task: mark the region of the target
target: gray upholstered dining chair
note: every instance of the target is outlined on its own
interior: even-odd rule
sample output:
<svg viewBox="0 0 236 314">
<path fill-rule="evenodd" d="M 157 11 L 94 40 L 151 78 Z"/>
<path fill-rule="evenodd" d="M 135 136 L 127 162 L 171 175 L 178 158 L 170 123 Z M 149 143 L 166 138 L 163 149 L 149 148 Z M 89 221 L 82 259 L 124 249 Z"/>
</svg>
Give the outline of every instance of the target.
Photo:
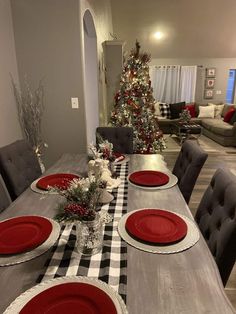
<svg viewBox="0 0 236 314">
<path fill-rule="evenodd" d="M 226 285 L 228 279 L 235 262 L 236 256 L 236 177 L 226 169 L 218 169 L 215 173 L 199 204 L 196 214 L 195 219 L 201 231 L 216 262 L 224 285 Z"/>
<path fill-rule="evenodd" d="M 192 192 L 199 174 L 208 156 L 208 155 L 196 142 L 191 140 L 186 140 L 183 144 L 180 152 L 178 156 L 172 172 L 178 179 L 178 185 L 181 192 L 187 204 L 189 202 Z"/>
<path fill-rule="evenodd" d="M 105 140 L 107 140 L 113 144 L 113 148 L 114 152 L 124 153 L 131 154 L 133 153 L 133 128 L 131 127 L 98 127 L 96 131 L 96 135 L 98 135 L 98 134 Z M 98 140 L 97 136 L 96 137 L 97 143 L 98 145 Z"/>
<path fill-rule="evenodd" d="M 0 173 L 5 183 L 12 200 L 15 200 L 24 190 L 28 188 L 33 181 L 41 175 L 41 171 L 39 163 L 35 154 L 32 148 L 28 142 L 24 140 L 18 140 L 6 146 L 0 148 Z"/>
<path fill-rule="evenodd" d="M 0 212 L 1 212 L 7 208 L 10 204 L 11 203 L 11 199 L 4 182 L 0 174 Z"/>
</svg>

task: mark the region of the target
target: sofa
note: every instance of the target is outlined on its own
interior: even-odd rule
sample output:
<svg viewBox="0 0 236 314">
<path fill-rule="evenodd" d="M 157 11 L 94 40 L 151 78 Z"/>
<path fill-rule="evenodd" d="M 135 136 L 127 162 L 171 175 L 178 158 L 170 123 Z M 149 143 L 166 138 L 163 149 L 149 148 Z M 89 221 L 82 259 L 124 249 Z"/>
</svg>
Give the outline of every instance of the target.
<svg viewBox="0 0 236 314">
<path fill-rule="evenodd" d="M 226 116 L 230 110 L 232 111 L 236 109 L 236 105 L 231 104 L 200 104 L 194 103 L 195 111 L 195 117 L 191 117 L 191 121 L 201 125 L 202 127 L 202 134 L 215 141 L 223 146 L 236 146 L 236 121 L 236 111 L 233 112 L 235 117 L 233 121 L 231 116 L 231 121 L 225 122 L 224 120 Z M 180 121 L 180 118 L 176 118 L 174 119 L 170 117 L 168 118 L 164 117 L 160 114 L 160 110 L 155 106 L 155 114 L 158 119 L 159 126 L 163 133 L 171 133 L 171 126 L 172 122 L 176 121 Z M 213 105 L 216 109 L 220 105 L 223 109 L 218 117 L 205 117 L 199 114 L 202 109 L 200 106 L 202 107 L 209 106 Z M 186 107 L 181 108 L 185 109 Z"/>
</svg>

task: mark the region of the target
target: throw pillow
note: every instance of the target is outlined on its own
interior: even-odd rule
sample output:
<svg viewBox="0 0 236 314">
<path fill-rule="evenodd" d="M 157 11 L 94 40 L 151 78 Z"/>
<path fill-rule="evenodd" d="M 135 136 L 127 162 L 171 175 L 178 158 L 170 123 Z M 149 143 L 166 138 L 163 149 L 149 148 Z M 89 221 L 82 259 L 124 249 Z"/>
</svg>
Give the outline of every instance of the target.
<svg viewBox="0 0 236 314">
<path fill-rule="evenodd" d="M 231 108 L 225 115 L 225 116 L 223 121 L 229 123 L 235 112 L 235 108 Z"/>
<path fill-rule="evenodd" d="M 180 114 L 183 110 L 185 106 L 185 102 L 178 102 L 180 103 L 176 103 L 170 104 L 170 113 L 171 117 L 169 118 L 174 119 L 178 119 L 180 116 Z"/>
<path fill-rule="evenodd" d="M 220 105 L 216 105 L 215 110 L 215 118 L 220 119 L 222 118 L 222 113 L 224 108 L 224 104 Z"/>
<path fill-rule="evenodd" d="M 232 126 L 236 121 L 236 111 L 235 111 L 229 122 Z"/>
<path fill-rule="evenodd" d="M 215 108 L 215 118 L 217 119 L 221 119 L 222 117 L 222 113 L 224 108 L 224 104 L 217 105 L 210 103 L 208 103 L 208 107 L 209 106 L 213 105 Z"/>
<path fill-rule="evenodd" d="M 165 118 L 170 119 L 170 108 L 169 104 L 161 103 L 160 105 L 159 103 L 160 113 L 161 111 L 161 116 Z"/>
<path fill-rule="evenodd" d="M 189 112 L 192 118 L 195 118 L 196 117 L 196 113 L 195 106 L 194 104 L 186 104 L 185 108 L 183 109 L 187 109 Z"/>
<path fill-rule="evenodd" d="M 156 102 L 155 104 L 154 102 L 154 107 L 155 113 L 153 113 L 157 116 L 161 116 L 160 107 L 159 106 L 161 102 Z"/>
<path fill-rule="evenodd" d="M 198 118 L 214 118 L 215 113 L 215 109 L 214 106 L 199 106 L 199 113 Z"/>
</svg>

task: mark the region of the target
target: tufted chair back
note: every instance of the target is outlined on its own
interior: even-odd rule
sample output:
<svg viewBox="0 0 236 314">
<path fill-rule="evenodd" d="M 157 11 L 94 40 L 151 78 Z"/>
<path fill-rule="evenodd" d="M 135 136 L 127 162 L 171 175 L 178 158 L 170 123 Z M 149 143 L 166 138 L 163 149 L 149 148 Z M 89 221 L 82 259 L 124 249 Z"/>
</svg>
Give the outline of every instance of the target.
<svg viewBox="0 0 236 314">
<path fill-rule="evenodd" d="M 0 172 L 5 183 L 12 200 L 16 199 L 24 190 L 28 188 L 33 181 L 41 175 L 41 170 L 36 156 L 32 148 L 29 143 L 24 140 L 18 140 L 13 143 L 6 146 L 0 148 Z"/>
<path fill-rule="evenodd" d="M 97 130 L 97 134 L 101 135 L 103 139 L 107 140 L 111 143 L 113 144 L 113 148 L 114 152 L 124 153 L 131 154 L 133 153 L 133 128 L 131 127 L 98 127 Z"/>
<path fill-rule="evenodd" d="M 225 169 L 218 169 L 213 176 L 209 186 L 205 192 L 199 205 L 197 211 L 195 218 L 212 254 L 214 257 L 219 269 L 223 284 L 226 285 L 227 281 L 235 262 L 236 254 L 236 177 L 227 170 Z"/>
<path fill-rule="evenodd" d="M 178 180 L 178 185 L 183 196 L 187 204 L 189 202 L 194 186 L 202 167 L 207 159 L 208 155 L 196 142 L 187 139 L 184 143 L 178 156 L 172 172 L 177 176 Z"/>
<path fill-rule="evenodd" d="M 0 174 L 0 212 L 7 208 L 10 205 L 11 201 L 10 197 L 4 182 Z"/>
</svg>

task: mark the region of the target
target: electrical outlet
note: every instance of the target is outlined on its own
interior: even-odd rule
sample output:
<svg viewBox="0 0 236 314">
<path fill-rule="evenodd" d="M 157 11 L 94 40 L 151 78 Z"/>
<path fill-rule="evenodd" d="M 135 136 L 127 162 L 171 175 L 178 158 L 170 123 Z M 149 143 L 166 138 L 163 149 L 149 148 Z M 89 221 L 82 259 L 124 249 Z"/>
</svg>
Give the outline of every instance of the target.
<svg viewBox="0 0 236 314">
<path fill-rule="evenodd" d="M 217 90 L 216 93 L 217 94 L 219 95 L 223 93 L 222 92 L 221 90 Z"/>
<path fill-rule="evenodd" d="M 79 107 L 79 105 L 78 98 L 72 97 L 71 100 L 72 109 L 78 109 Z"/>
</svg>

